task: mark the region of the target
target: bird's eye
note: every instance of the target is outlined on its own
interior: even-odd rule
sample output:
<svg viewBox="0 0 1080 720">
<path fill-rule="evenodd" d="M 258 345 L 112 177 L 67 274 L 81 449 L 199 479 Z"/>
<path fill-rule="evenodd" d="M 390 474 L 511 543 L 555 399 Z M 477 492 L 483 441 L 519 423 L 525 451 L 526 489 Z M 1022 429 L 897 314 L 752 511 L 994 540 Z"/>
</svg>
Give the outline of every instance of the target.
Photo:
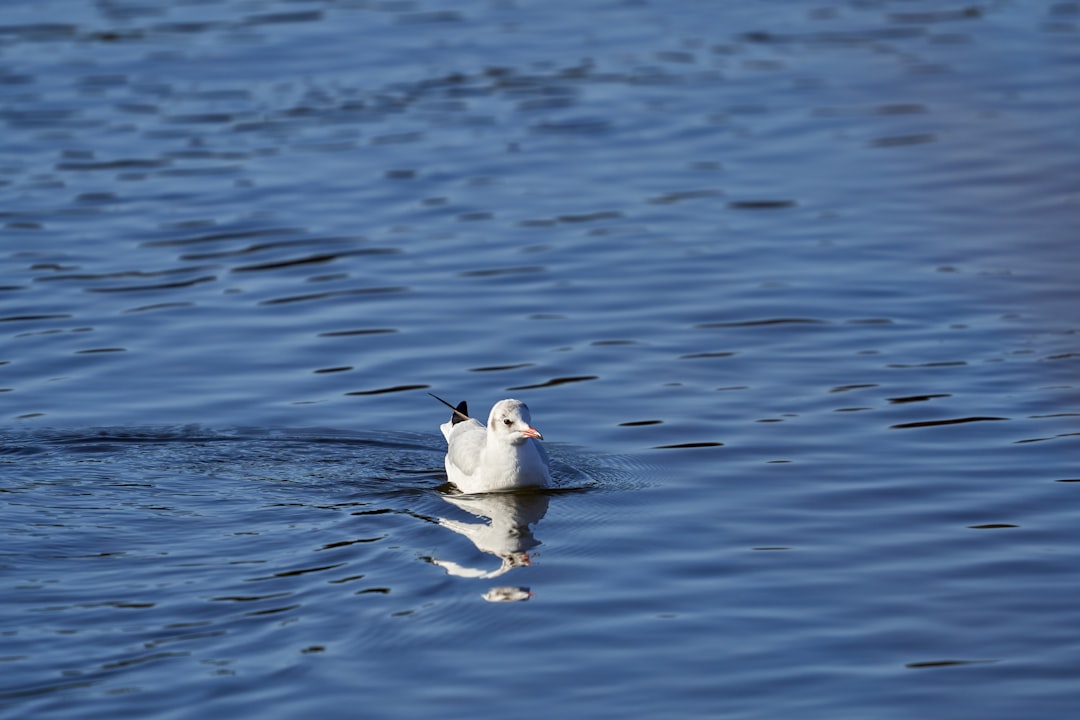
<svg viewBox="0 0 1080 720">
<path fill-rule="evenodd" d="M 512 426 L 513 422 L 511 419 L 507 418 L 506 417 L 503 421 L 504 425 L 508 427 Z"/>
</svg>

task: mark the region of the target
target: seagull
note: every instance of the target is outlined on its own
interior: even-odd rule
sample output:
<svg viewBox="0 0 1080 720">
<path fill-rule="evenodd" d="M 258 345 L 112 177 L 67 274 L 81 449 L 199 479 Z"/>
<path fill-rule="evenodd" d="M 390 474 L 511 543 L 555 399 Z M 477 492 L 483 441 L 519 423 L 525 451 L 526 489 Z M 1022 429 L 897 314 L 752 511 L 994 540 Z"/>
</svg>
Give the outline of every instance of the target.
<svg viewBox="0 0 1080 720">
<path fill-rule="evenodd" d="M 474 494 L 507 491 L 528 487 L 548 487 L 551 481 L 547 453 L 539 443 L 544 438 L 531 424 L 531 416 L 526 403 L 516 399 L 503 399 L 492 407 L 486 426 L 468 415 L 467 403 L 463 401 L 456 407 L 432 394 L 435 398 L 454 411 L 451 419 L 439 427 L 448 444 L 445 466 L 449 481 L 465 494 Z"/>
</svg>

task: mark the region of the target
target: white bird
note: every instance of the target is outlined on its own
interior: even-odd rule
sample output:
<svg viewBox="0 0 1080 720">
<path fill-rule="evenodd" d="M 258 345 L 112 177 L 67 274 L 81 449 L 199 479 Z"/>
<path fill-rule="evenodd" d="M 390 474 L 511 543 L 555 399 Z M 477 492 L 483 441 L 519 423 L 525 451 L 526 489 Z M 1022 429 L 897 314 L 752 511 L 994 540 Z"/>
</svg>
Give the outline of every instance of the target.
<svg viewBox="0 0 1080 720">
<path fill-rule="evenodd" d="M 445 466 L 449 481 L 464 493 L 471 494 L 505 491 L 528 487 L 547 487 L 551 481 L 547 453 L 539 443 L 544 437 L 532 426 L 529 409 L 522 401 L 514 399 L 501 400 L 492 407 L 486 426 L 468 416 L 467 405 L 464 401 L 456 407 L 433 395 L 438 400 L 453 410 L 451 420 L 441 425 L 440 429 L 448 444 Z"/>
</svg>

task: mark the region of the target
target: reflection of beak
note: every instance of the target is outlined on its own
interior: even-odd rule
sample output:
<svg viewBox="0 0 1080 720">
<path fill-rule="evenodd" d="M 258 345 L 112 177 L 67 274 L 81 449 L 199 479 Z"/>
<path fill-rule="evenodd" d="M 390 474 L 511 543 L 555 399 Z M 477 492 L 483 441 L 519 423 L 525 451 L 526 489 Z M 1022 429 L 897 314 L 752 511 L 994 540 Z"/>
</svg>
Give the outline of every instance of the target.
<svg viewBox="0 0 1080 720">
<path fill-rule="evenodd" d="M 493 587 L 481 597 L 490 602 L 501 602 L 524 601 L 533 597 L 533 593 L 527 587 Z"/>
<path fill-rule="evenodd" d="M 534 428 L 530 426 L 526 426 L 526 428 L 521 431 L 523 435 L 539 440 L 543 440 L 542 434 Z"/>
</svg>

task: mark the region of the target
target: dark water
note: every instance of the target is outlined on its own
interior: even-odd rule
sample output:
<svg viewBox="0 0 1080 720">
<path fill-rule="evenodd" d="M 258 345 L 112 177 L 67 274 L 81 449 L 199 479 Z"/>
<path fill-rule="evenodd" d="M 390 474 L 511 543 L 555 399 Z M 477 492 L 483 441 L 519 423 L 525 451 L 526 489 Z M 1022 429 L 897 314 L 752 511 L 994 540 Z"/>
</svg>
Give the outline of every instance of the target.
<svg viewBox="0 0 1080 720">
<path fill-rule="evenodd" d="M 0 7 L 0 673 L 3 717 L 433 717 L 1062 718 L 1080 713 L 1080 452 L 1078 276 L 1080 205 L 1080 2 L 612 3 L 212 0 L 162 3 L 25 0 Z M 526 399 L 556 461 L 553 492 L 471 499 L 452 495 L 441 470 L 444 411 L 425 391 L 482 408 L 507 395 Z"/>
</svg>

